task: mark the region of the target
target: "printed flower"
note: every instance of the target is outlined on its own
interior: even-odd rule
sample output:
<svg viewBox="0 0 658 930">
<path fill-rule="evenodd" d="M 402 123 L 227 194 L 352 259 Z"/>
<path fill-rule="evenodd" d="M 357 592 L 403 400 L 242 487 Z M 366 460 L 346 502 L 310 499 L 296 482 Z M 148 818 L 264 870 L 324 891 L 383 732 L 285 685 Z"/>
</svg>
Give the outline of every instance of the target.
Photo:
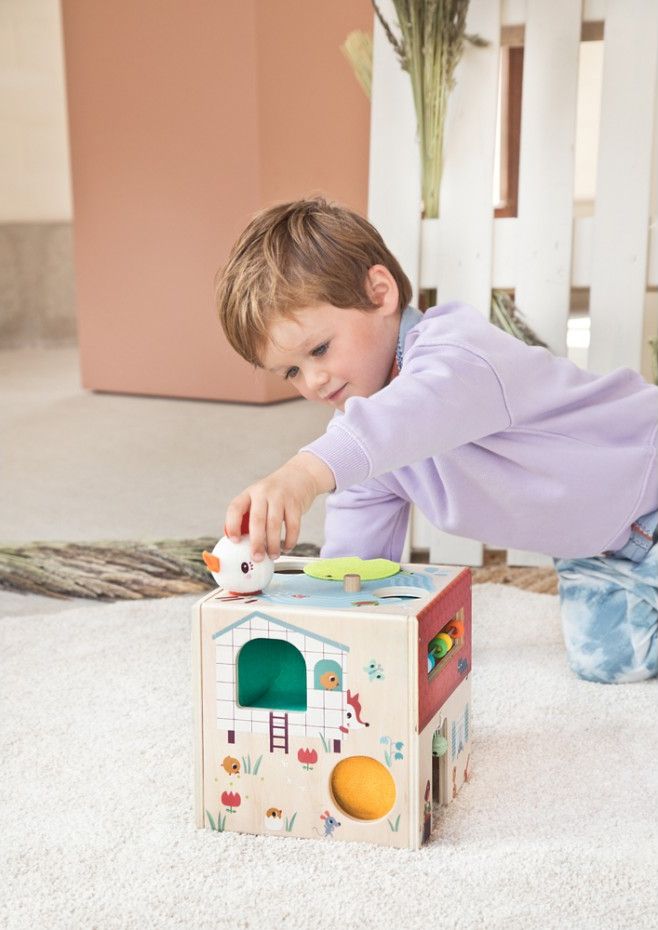
<svg viewBox="0 0 658 930">
<path fill-rule="evenodd" d="M 318 755 L 316 750 L 307 748 L 305 749 L 300 749 L 297 754 L 298 760 L 302 763 L 304 768 L 308 771 L 318 760 Z"/>
<path fill-rule="evenodd" d="M 390 768 L 394 760 L 402 760 L 404 757 L 402 751 L 404 745 L 403 741 L 394 741 L 393 738 L 386 736 L 382 736 L 379 741 L 382 744 L 388 747 L 384 752 L 385 760 L 388 767 Z"/>
<path fill-rule="evenodd" d="M 221 796 L 221 803 L 225 806 L 227 811 L 233 813 L 237 807 L 239 807 L 241 803 L 241 797 L 238 792 L 224 791 Z"/>
</svg>

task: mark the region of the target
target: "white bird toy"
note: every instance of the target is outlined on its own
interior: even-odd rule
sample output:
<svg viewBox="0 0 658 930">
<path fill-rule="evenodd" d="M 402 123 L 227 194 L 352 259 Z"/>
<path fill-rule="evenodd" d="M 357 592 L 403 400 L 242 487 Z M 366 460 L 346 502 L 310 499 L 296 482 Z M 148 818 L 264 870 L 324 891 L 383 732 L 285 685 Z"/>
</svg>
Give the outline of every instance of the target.
<svg viewBox="0 0 658 930">
<path fill-rule="evenodd" d="M 257 594 L 269 584 L 274 572 L 274 563 L 266 554 L 262 562 L 253 562 L 248 528 L 249 522 L 249 513 L 243 515 L 241 530 L 242 535 L 239 542 L 235 543 L 225 534 L 217 543 L 211 553 L 203 551 L 203 559 L 217 584 L 232 594 Z"/>
</svg>

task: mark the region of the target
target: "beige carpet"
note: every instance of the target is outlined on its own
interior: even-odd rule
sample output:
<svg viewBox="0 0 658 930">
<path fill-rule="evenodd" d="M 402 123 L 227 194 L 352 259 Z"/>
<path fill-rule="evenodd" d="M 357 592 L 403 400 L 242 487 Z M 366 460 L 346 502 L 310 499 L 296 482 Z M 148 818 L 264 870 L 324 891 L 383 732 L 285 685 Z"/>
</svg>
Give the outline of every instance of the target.
<svg viewBox="0 0 658 930">
<path fill-rule="evenodd" d="M 190 611 L 194 596 L 87 606 L 0 621 L 0 691 L 3 752 L 0 756 L 0 830 L 3 868 L 0 925 L 8 930 L 268 930 L 316 928 L 398 930 L 655 930 L 658 910 L 658 750 L 657 681 L 607 687 L 580 681 L 567 668 L 560 634 L 557 598 L 487 583 L 473 588 L 473 775 L 454 803 L 443 810 L 429 844 L 417 853 L 338 842 L 196 831 L 193 824 Z"/>
</svg>

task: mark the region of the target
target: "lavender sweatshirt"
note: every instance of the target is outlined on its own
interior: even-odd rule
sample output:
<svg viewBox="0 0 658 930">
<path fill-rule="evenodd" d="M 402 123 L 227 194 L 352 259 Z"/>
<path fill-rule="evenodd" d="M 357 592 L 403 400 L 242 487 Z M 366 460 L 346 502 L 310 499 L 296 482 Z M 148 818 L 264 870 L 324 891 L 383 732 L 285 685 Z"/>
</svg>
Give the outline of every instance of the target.
<svg viewBox="0 0 658 930">
<path fill-rule="evenodd" d="M 450 303 L 421 314 L 408 307 L 401 320 L 402 367 L 399 375 L 371 397 L 347 399 L 344 412 L 336 414 L 321 437 L 303 448 L 329 465 L 335 477 L 336 490 L 328 496 L 324 556 L 352 555 L 400 559 L 411 505 L 415 503 L 434 525 L 447 532 L 474 538 L 493 546 L 529 549 L 562 558 L 590 556 L 621 547 L 628 538 L 632 520 L 658 508 L 657 436 L 658 432 L 658 389 L 632 370 L 620 369 L 604 376 L 593 375 L 542 348 L 530 347 L 488 323 L 476 309 L 460 303 Z"/>
</svg>

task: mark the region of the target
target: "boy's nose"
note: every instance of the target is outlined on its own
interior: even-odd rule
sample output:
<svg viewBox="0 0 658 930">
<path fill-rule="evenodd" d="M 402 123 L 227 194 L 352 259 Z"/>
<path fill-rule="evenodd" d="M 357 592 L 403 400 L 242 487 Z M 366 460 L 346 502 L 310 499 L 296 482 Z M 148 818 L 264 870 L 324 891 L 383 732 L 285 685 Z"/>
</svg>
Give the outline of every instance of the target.
<svg viewBox="0 0 658 930">
<path fill-rule="evenodd" d="M 323 385 L 327 384 L 329 380 L 329 376 L 326 371 L 318 369 L 312 372 L 308 380 L 309 384 L 314 391 L 317 391 L 321 389 Z"/>
</svg>

